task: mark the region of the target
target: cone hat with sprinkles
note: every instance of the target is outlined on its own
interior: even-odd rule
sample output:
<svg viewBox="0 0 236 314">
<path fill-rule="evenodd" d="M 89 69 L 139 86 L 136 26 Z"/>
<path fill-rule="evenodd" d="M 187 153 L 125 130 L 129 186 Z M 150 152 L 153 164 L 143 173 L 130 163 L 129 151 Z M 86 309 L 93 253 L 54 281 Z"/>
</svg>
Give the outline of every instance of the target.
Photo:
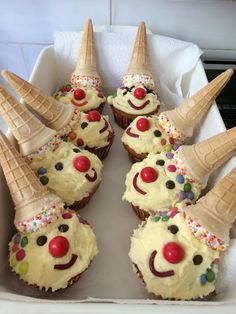
<svg viewBox="0 0 236 314">
<path fill-rule="evenodd" d="M 48 222 L 56 219 L 56 213 L 59 209 L 57 204 L 62 204 L 61 199 L 46 189 L 40 182 L 29 166 L 5 136 L 0 131 L 0 162 L 15 205 L 16 212 L 15 217 L 15 226 L 21 231 L 34 231 L 40 226 Z"/>
<path fill-rule="evenodd" d="M 228 130 L 199 143 L 192 145 L 184 145 L 180 147 L 176 153 L 177 158 L 176 159 L 178 165 L 182 172 L 188 173 L 187 175 L 201 183 L 205 185 L 211 172 L 219 167 L 236 153 L 236 127 Z"/>
<path fill-rule="evenodd" d="M 233 69 L 229 69 L 222 73 L 191 97 L 179 106 L 173 110 L 165 112 L 172 125 L 177 128 L 177 130 L 182 133 L 184 138 L 192 136 L 194 127 L 203 117 L 207 112 L 217 97 L 223 89 L 233 74 Z"/>
<path fill-rule="evenodd" d="M 17 75 L 6 70 L 3 70 L 1 73 L 4 78 L 15 91 L 16 93 L 20 94 L 26 103 L 38 114 L 42 117 L 47 125 L 52 129 L 59 130 L 63 128 L 68 125 L 71 120 L 74 113 L 75 107 L 72 105 L 65 105 L 59 102 L 51 96 L 47 94 L 41 90 L 18 76 Z"/>
<path fill-rule="evenodd" d="M 23 105 L 17 101 L 14 97 L 10 95 L 4 87 L 0 85 L 0 113 L 11 130 L 13 134 L 17 140 L 20 147 L 21 153 L 25 156 L 33 152 L 50 141 L 57 132 L 49 128 L 44 125 Z"/>
<path fill-rule="evenodd" d="M 74 84 L 85 85 L 89 85 L 90 82 L 91 85 L 98 86 L 101 84 L 101 79 L 97 71 L 97 64 L 96 49 L 93 28 L 92 20 L 90 18 L 86 23 L 84 28 L 84 32 L 78 56 L 75 70 L 72 74 L 71 78 L 71 82 Z"/>
<path fill-rule="evenodd" d="M 186 212 L 189 216 L 206 229 L 218 238 L 223 241 L 228 245 L 229 239 L 229 231 L 233 223 L 236 218 L 236 168 L 235 168 L 225 177 L 209 192 L 205 196 L 198 200 L 196 204 L 187 207 Z"/>
</svg>

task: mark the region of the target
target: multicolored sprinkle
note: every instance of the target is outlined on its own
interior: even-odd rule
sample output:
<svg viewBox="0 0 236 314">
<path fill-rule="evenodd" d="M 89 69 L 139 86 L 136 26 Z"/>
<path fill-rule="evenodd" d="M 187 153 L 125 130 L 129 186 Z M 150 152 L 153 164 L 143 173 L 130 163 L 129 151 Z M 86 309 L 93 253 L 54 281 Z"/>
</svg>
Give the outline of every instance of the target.
<svg viewBox="0 0 236 314">
<path fill-rule="evenodd" d="M 182 142 L 185 138 L 184 134 L 179 131 L 171 122 L 168 118 L 166 114 L 166 112 L 163 112 L 159 115 L 158 120 L 160 125 L 163 129 L 169 136 L 169 137 L 173 138 L 178 141 Z"/>
<path fill-rule="evenodd" d="M 123 79 L 123 83 L 125 86 L 129 84 L 131 80 L 134 84 L 142 84 L 148 87 L 152 87 L 153 90 L 154 86 L 154 81 L 151 75 L 139 74 L 127 74 L 129 75 L 125 75 Z"/>
<path fill-rule="evenodd" d="M 63 139 L 62 139 L 60 134 L 58 133 L 53 136 L 53 137 L 49 142 L 42 146 L 36 151 L 26 156 L 25 158 L 30 162 L 32 161 L 34 157 L 38 157 L 46 153 L 46 152 L 50 150 L 53 151 L 62 143 Z"/>
<path fill-rule="evenodd" d="M 71 83 L 79 86 L 86 87 L 93 87 L 98 88 L 101 84 L 102 83 L 100 77 L 89 76 L 72 74 L 71 79 Z"/>
<path fill-rule="evenodd" d="M 62 202 L 58 202 L 58 203 L 49 208 L 44 209 L 42 212 L 29 219 L 15 224 L 16 228 L 21 232 L 34 232 L 41 228 L 41 227 L 49 224 L 56 220 L 61 214 L 64 209 L 64 203 Z"/>
<path fill-rule="evenodd" d="M 206 229 L 198 223 L 193 220 L 192 218 L 187 215 L 185 217 L 187 224 L 194 236 L 200 240 L 204 243 L 212 248 L 212 249 L 220 251 L 224 251 L 226 248 L 226 244 L 225 242 L 221 240 L 212 233 Z"/>
</svg>

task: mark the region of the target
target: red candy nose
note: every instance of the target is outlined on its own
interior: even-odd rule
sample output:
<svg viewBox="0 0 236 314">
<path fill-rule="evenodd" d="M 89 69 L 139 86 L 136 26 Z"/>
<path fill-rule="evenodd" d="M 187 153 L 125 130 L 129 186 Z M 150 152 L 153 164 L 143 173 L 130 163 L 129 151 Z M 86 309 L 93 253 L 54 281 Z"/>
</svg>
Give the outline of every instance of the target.
<svg viewBox="0 0 236 314">
<path fill-rule="evenodd" d="M 146 95 L 146 93 L 145 89 L 140 87 L 141 88 L 136 88 L 134 91 L 134 97 L 137 99 L 144 99 Z"/>
<path fill-rule="evenodd" d="M 169 242 L 163 247 L 163 251 L 162 252 L 164 257 L 168 262 L 172 264 L 176 264 L 180 262 L 181 262 L 184 257 L 185 253 L 183 248 L 178 244 L 175 242 Z"/>
<path fill-rule="evenodd" d="M 85 172 L 89 170 L 91 162 L 90 164 L 90 159 L 85 156 L 80 156 L 76 158 L 75 157 L 73 164 L 74 164 L 74 168 L 79 171 L 81 172 Z"/>
<path fill-rule="evenodd" d="M 81 99 L 85 98 L 86 94 L 85 91 L 79 88 L 77 88 L 74 92 L 74 98 L 77 100 L 83 100 Z"/>
<path fill-rule="evenodd" d="M 57 258 L 62 257 L 66 255 L 69 249 L 69 243 L 67 239 L 65 237 L 61 236 L 55 236 L 49 243 L 49 251 L 51 255 L 52 256 Z"/>
</svg>

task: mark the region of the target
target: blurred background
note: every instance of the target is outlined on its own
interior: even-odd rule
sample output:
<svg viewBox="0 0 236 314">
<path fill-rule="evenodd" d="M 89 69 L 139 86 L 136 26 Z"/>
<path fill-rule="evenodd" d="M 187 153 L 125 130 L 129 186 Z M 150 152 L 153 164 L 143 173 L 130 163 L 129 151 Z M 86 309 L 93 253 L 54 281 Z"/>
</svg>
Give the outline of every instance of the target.
<svg viewBox="0 0 236 314">
<path fill-rule="evenodd" d="M 88 16 L 92 18 L 94 25 L 137 25 L 142 20 L 146 21 L 146 26 L 154 33 L 172 37 L 197 44 L 204 52 L 202 59 L 209 81 L 218 75 L 224 68 L 231 67 L 236 70 L 236 1 L 224 0 L 107 0 L 42 0 L 38 1 L 24 0 L 0 0 L 0 9 L 1 13 L 0 24 L 0 69 L 8 68 L 28 80 L 38 55 L 42 48 L 53 43 L 53 37 L 54 31 L 81 31 Z M 236 126 L 236 73 L 217 100 L 219 109 L 227 127 Z"/>
</svg>

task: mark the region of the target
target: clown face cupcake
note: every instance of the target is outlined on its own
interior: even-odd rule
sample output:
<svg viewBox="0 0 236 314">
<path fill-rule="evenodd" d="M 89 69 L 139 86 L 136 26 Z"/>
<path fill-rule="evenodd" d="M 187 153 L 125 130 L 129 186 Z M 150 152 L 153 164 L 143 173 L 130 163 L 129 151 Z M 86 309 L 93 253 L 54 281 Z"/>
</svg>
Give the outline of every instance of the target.
<svg viewBox="0 0 236 314">
<path fill-rule="evenodd" d="M 41 289 L 55 291 L 59 289 L 63 289 L 78 281 L 84 271 L 87 269 L 97 252 L 96 238 L 90 226 L 72 211 L 62 211 L 54 222 L 49 224 L 45 227 L 33 232 L 19 232 L 14 235 L 9 245 L 9 264 L 12 269 L 25 283 L 39 287 Z"/>
<path fill-rule="evenodd" d="M 59 132 L 64 139 L 75 145 L 85 149 L 97 155 L 102 161 L 107 155 L 114 140 L 114 131 L 109 121 L 108 116 L 101 115 L 98 111 L 94 110 L 87 113 L 80 112 L 74 105 L 65 105 L 57 101 L 52 97 L 48 95 L 44 92 L 11 72 L 5 70 L 2 71 L 2 75 L 15 91 L 17 93 L 23 98 L 27 105 L 31 107 L 36 114 L 41 117 L 47 126 Z"/>
<path fill-rule="evenodd" d="M 182 207 L 169 208 L 169 211 L 161 212 L 151 216 L 136 229 L 131 239 L 131 245 L 129 256 L 133 264 L 135 272 L 142 278 L 148 292 L 153 293 L 157 296 L 166 299 L 184 300 L 207 299 L 214 295 L 220 257 L 220 252 L 226 250 L 229 244 L 229 231 L 236 217 L 236 167 L 228 175 L 209 192 L 195 204 L 184 208 L 184 213 Z"/>
<path fill-rule="evenodd" d="M 224 72 L 179 106 L 173 110 L 169 111 L 163 112 L 158 117 L 154 115 L 149 117 L 137 117 L 128 127 L 123 134 L 122 139 L 123 144 L 129 155 L 132 161 L 139 161 L 145 159 L 149 153 L 159 153 L 163 151 L 168 152 L 172 150 L 176 150 L 185 140 L 193 135 L 193 129 L 201 120 L 206 114 L 216 98 L 222 90 L 229 80 L 233 73 L 233 70 L 229 69 Z"/>
<path fill-rule="evenodd" d="M 202 190 L 206 187 L 207 181 L 211 172 L 222 165 L 224 162 L 234 155 L 236 144 L 236 127 L 197 144 L 187 146 L 183 145 L 177 151 L 157 154 L 150 153 L 143 161 L 133 164 L 129 173 L 127 174 L 125 183 L 126 188 L 123 199 L 131 203 L 134 210 L 141 219 L 144 219 L 154 212 L 174 206 L 179 203 L 190 204 L 195 202 L 198 198 Z"/>
<path fill-rule="evenodd" d="M 178 212 L 177 208 L 167 212 L 163 212 L 158 215 L 150 216 L 139 228 L 135 230 L 131 239 L 131 246 L 129 256 L 133 264 L 133 269 L 142 279 L 148 292 L 155 294 L 158 297 L 165 299 L 186 300 L 203 299 L 208 296 L 214 295 L 215 287 L 215 281 L 218 273 L 219 251 L 213 249 L 195 238 L 187 224 L 184 213 Z"/>
<path fill-rule="evenodd" d="M 81 150 L 77 147 L 67 142 L 67 137 L 64 139 L 60 133 L 48 128 L 41 123 L 25 106 L 18 102 L 4 88 L 0 86 L 0 111 L 17 140 L 22 154 L 26 159 L 39 178 L 40 182 L 61 197 L 67 205 L 71 205 L 75 209 L 83 207 L 90 199 L 97 189 L 101 181 L 101 174 L 102 164 L 97 156 L 85 150 Z"/>
<path fill-rule="evenodd" d="M 9 244 L 9 264 L 13 271 L 27 284 L 36 286 L 41 289 L 54 291 L 65 288 L 78 280 L 83 272 L 87 269 L 97 252 L 96 238 L 90 226 L 83 220 L 78 217 L 74 211 L 64 210 L 64 204 L 60 198 L 46 189 L 38 180 L 29 166 L 7 139 L 1 132 L 0 134 L 0 162 L 14 202 L 16 211 L 14 224 L 19 231 L 13 237 Z"/>
<path fill-rule="evenodd" d="M 154 81 L 148 69 L 147 42 L 146 37 L 146 29 L 143 21 L 139 26 L 133 51 L 127 75 L 123 78 L 123 85 L 117 89 L 117 93 L 108 97 L 108 102 L 111 106 L 113 111 L 114 117 L 118 125 L 124 129 L 138 116 L 143 115 L 151 115 L 157 113 L 160 106 L 160 102 L 154 90 Z"/>
<path fill-rule="evenodd" d="M 60 87 L 59 88 L 54 95 L 57 100 L 66 104 L 72 104 L 78 108 L 78 110 L 86 112 L 96 109 L 101 113 L 104 107 L 106 99 L 101 89 L 101 79 L 97 71 L 96 50 L 93 29 L 92 21 L 89 19 L 86 24 L 77 61 L 76 69 L 72 74 L 70 81 Z"/>
<path fill-rule="evenodd" d="M 35 171 L 41 183 L 50 190 L 58 195 L 67 205 L 76 210 L 85 206 L 96 191 L 101 181 L 101 175 L 102 163 L 95 155 L 85 150 L 81 150 L 77 147 L 71 144 L 64 142 L 63 141 L 55 151 L 48 150 L 41 155 L 37 152 L 27 156 L 31 168 Z"/>
</svg>

